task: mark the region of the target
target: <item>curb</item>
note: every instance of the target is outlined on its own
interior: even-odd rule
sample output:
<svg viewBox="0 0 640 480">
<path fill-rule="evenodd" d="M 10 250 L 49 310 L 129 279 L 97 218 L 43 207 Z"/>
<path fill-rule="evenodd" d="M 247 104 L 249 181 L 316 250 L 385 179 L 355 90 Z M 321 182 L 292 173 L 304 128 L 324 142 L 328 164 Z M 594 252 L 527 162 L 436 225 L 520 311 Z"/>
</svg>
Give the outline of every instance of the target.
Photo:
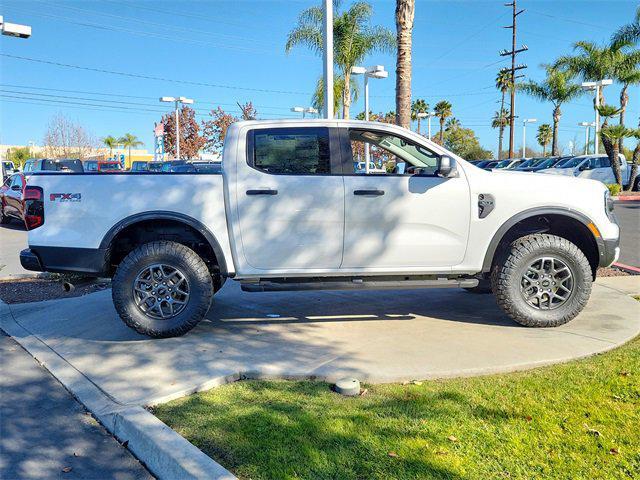
<svg viewBox="0 0 640 480">
<path fill-rule="evenodd" d="M 23 347 L 66 388 L 69 392 L 89 410 L 102 425 L 123 444 L 159 479 L 235 479 L 236 477 L 141 406 L 120 404 L 15 320 L 8 305 L 0 300 L 0 327 Z"/>
<path fill-rule="evenodd" d="M 633 275 L 640 275 L 640 268 L 638 267 L 628 265 L 616 262 L 612 264 L 612 266 L 624 271 Z"/>
<path fill-rule="evenodd" d="M 614 201 L 617 202 L 640 202 L 640 196 L 636 195 L 624 195 L 620 196 L 614 197 Z"/>
</svg>

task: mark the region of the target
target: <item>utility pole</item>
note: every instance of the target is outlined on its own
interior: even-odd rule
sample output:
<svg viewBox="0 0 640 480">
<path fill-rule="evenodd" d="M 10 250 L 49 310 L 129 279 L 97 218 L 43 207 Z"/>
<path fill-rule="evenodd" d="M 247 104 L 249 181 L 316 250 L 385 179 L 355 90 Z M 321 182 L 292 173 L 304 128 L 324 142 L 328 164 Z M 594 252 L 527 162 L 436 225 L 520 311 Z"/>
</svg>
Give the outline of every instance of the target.
<svg viewBox="0 0 640 480">
<path fill-rule="evenodd" d="M 324 0 L 324 16 L 323 35 L 324 39 L 323 52 L 323 65 L 324 87 L 324 115 L 326 119 L 333 119 L 334 115 L 333 109 L 334 107 L 334 95 L 333 84 L 334 80 L 333 67 L 333 0 Z"/>
<path fill-rule="evenodd" d="M 517 16 L 526 10 L 517 11 L 517 0 L 513 0 L 513 2 L 504 4 L 503 6 L 512 7 L 512 24 L 503 28 L 512 29 L 512 40 L 511 51 L 502 50 L 499 56 L 511 56 L 511 67 L 500 70 L 503 71 L 509 71 L 511 79 L 510 100 L 509 131 L 510 131 L 509 140 L 509 158 L 513 158 L 514 153 L 515 115 L 515 88 L 516 76 L 516 71 L 527 68 L 524 64 L 516 65 L 516 55 L 521 52 L 528 50 L 528 46 L 524 45 L 519 49 L 516 48 L 516 36 Z"/>
</svg>

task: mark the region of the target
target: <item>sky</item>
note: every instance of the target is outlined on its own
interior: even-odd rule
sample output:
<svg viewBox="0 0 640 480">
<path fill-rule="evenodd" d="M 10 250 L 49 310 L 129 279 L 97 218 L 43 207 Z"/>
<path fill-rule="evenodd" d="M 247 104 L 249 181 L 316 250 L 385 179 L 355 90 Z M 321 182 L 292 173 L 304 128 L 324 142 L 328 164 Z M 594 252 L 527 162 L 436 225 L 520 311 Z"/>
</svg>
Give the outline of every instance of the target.
<svg viewBox="0 0 640 480">
<path fill-rule="evenodd" d="M 158 103 L 159 96 L 185 96 L 194 99 L 199 120 L 207 119 L 209 111 L 218 106 L 237 115 L 237 102 L 253 101 L 260 118 L 289 118 L 301 115 L 290 112 L 292 106 L 308 106 L 317 80 L 322 72 L 322 58 L 302 46 L 287 54 L 283 51 L 287 36 L 302 9 L 318 4 L 318 0 L 151 1 L 139 0 L 65 1 L 3 0 L 0 13 L 7 22 L 32 25 L 32 37 L 26 40 L 0 36 L 0 144 L 41 144 L 48 121 L 58 112 L 83 125 L 97 138 L 134 133 L 152 152 L 154 124 L 172 105 Z M 474 129 L 484 147 L 496 151 L 498 133 L 489 126 L 494 112 L 499 109 L 500 93 L 494 88 L 495 73 L 509 62 L 497 52 L 511 47 L 511 31 L 502 27 L 510 24 L 510 9 L 497 0 L 417 0 L 413 36 L 413 98 L 423 98 L 432 106 L 441 99 L 452 102 L 454 116 L 466 127 Z M 518 0 L 518 7 L 526 10 L 518 18 L 518 43 L 527 45 L 529 50 L 519 55 L 518 62 L 527 64 L 526 77 L 541 81 L 545 74 L 540 65 L 554 61 L 558 56 L 571 53 L 573 43 L 580 40 L 604 43 L 619 26 L 631 22 L 638 0 L 561 1 Z M 559 140 L 565 152 L 572 141 L 581 149 L 584 144 L 584 129 L 576 124 L 593 120 L 592 96 L 586 95 L 563 106 Z M 395 55 L 372 53 L 363 64 L 369 65 L 383 64 L 390 73 L 387 79 L 370 81 L 371 109 L 377 112 L 394 111 Z M 536 118 L 538 123 L 551 123 L 552 105 L 518 94 L 515 113 L 522 118 Z M 394 1 L 373 1 L 372 25 L 381 25 L 395 32 Z M 640 87 L 631 87 L 627 124 L 635 127 L 640 117 Z M 606 103 L 618 103 L 620 85 L 605 87 Z M 527 128 L 527 146 L 535 147 L 535 124 Z M 364 109 L 361 97 L 352 108 L 353 116 Z M 517 121 L 516 146 L 521 144 L 522 124 Z"/>
</svg>

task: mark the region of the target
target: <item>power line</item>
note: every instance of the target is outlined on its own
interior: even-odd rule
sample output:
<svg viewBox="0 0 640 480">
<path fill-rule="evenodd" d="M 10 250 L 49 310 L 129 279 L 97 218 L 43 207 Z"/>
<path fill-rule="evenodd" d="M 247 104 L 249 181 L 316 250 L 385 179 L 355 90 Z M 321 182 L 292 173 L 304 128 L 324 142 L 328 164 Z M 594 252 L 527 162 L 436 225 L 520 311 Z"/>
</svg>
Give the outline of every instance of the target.
<svg viewBox="0 0 640 480">
<path fill-rule="evenodd" d="M 116 71 L 98 68 L 88 67 L 73 64 L 69 64 L 22 56 L 0 53 L 0 56 L 27 61 L 51 65 L 59 67 L 75 69 L 122 76 L 150 80 L 163 81 L 171 83 L 184 84 L 216 88 L 220 88 L 243 91 L 250 91 L 262 93 L 271 93 L 291 95 L 311 95 L 307 92 L 303 92 L 276 90 L 242 87 L 185 80 L 170 79 L 162 77 L 133 73 Z"/>
</svg>

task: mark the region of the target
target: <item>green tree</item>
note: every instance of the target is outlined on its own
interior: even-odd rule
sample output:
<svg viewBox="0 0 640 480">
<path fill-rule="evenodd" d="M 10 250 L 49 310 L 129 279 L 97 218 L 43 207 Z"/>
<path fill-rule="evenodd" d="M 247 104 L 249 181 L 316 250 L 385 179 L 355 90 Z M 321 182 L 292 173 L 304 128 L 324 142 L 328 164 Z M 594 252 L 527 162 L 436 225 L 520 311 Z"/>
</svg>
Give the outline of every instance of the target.
<svg viewBox="0 0 640 480">
<path fill-rule="evenodd" d="M 553 131 L 550 124 L 541 124 L 538 128 L 537 134 L 536 138 L 538 142 L 543 148 L 543 156 L 546 156 L 546 150 L 547 146 L 552 139 Z"/>
<path fill-rule="evenodd" d="M 496 76 L 495 85 L 497 89 L 501 92 L 501 105 L 498 113 L 505 112 L 504 106 L 506 93 L 511 89 L 513 84 L 512 75 L 510 71 L 500 70 Z M 499 128 L 499 135 L 498 158 L 501 159 L 503 147 L 504 129 L 508 123 L 509 115 L 507 111 L 505 116 L 506 122 L 499 121 L 499 123 L 495 126 L 492 125 L 492 128 Z M 502 117 L 501 113 L 500 117 Z"/>
<path fill-rule="evenodd" d="M 604 119 L 600 128 L 600 138 L 601 142 L 604 147 L 606 153 L 610 158 L 612 154 L 612 146 L 608 137 L 606 137 L 602 134 L 602 130 L 608 127 L 609 123 L 609 119 L 619 115 L 620 111 L 620 108 L 610 105 L 602 105 L 597 107 L 598 112 L 600 117 Z"/>
<path fill-rule="evenodd" d="M 632 191 L 636 184 L 638 175 L 638 169 L 640 165 L 640 125 L 639 128 L 630 131 L 630 136 L 634 137 L 638 140 L 635 149 L 633 150 L 631 158 L 632 158 L 631 170 L 629 180 L 629 184 L 628 189 Z"/>
<path fill-rule="evenodd" d="M 491 128 L 499 128 L 498 154 L 498 159 L 502 159 L 503 139 L 504 129 L 509 122 L 509 112 L 502 107 L 500 111 L 496 111 L 492 120 Z"/>
<path fill-rule="evenodd" d="M 415 13 L 415 0 L 396 0 L 395 17 L 397 45 L 396 53 L 397 57 L 396 62 L 396 104 L 397 124 L 405 128 L 410 128 L 411 112 L 412 50 L 412 35 Z"/>
<path fill-rule="evenodd" d="M 628 42 L 637 43 L 640 39 L 640 6 L 637 8 L 633 22 L 622 27 L 612 36 L 612 43 L 622 42 L 626 43 Z"/>
<path fill-rule="evenodd" d="M 449 150 L 467 160 L 477 160 L 493 158 L 492 152 L 483 148 L 480 144 L 473 130 L 466 128 L 458 127 L 443 132 L 443 145 Z"/>
<path fill-rule="evenodd" d="M 411 118 L 413 121 L 417 121 L 417 133 L 421 133 L 420 127 L 421 117 L 418 115 L 422 113 L 427 113 L 429 109 L 428 103 L 423 99 L 417 99 L 411 103 Z"/>
<path fill-rule="evenodd" d="M 608 140 L 611 144 L 611 153 L 608 154 L 611 165 L 617 183 L 622 189 L 622 180 L 620 162 L 619 164 L 618 157 L 620 152 L 619 147 L 619 141 L 631 135 L 631 131 L 622 125 L 616 125 L 614 126 L 605 126 L 601 132 L 602 136 Z"/>
<path fill-rule="evenodd" d="M 629 101 L 628 88 L 632 85 L 640 84 L 640 50 L 634 50 L 630 51 L 620 51 L 620 57 L 613 75 L 613 79 L 623 85 L 620 92 L 620 102 L 619 125 L 625 125 L 625 115 L 627 107 Z M 623 140 L 620 140 L 619 150 L 622 150 L 623 146 L 622 144 Z"/>
<path fill-rule="evenodd" d="M 7 154 L 7 160 L 13 162 L 14 165 L 19 165 L 21 169 L 29 158 L 34 158 L 30 155 L 30 151 L 29 147 L 18 147 L 20 148 L 11 149 Z"/>
<path fill-rule="evenodd" d="M 378 51 L 391 53 L 395 47 L 395 39 L 391 31 L 381 26 L 371 26 L 370 22 L 373 12 L 371 5 L 363 1 L 354 2 L 347 11 L 339 12 L 335 11 L 340 7 L 340 1 L 334 1 L 334 21 L 333 27 L 334 45 L 334 62 L 339 71 L 339 76 L 343 78 L 343 87 L 341 92 L 343 113 L 343 118 L 348 119 L 350 114 L 351 97 L 351 71 L 353 67 L 362 63 L 367 55 L 373 52 Z M 305 45 L 317 54 L 322 54 L 323 46 L 323 11 L 321 7 L 315 6 L 304 10 L 300 13 L 297 24 L 288 36 L 285 49 L 288 54 L 294 46 Z"/>
<path fill-rule="evenodd" d="M 559 70 L 555 68 L 546 66 L 546 78 L 540 82 L 536 82 L 531 80 L 519 86 L 524 92 L 537 99 L 550 102 L 553 106 L 553 127 L 552 150 L 551 154 L 554 156 L 558 155 L 558 128 L 561 116 L 561 105 L 583 94 L 584 91 L 579 84 L 570 81 L 571 75 L 569 72 Z"/>
<path fill-rule="evenodd" d="M 450 102 L 444 100 L 439 102 L 435 105 L 434 110 L 435 115 L 439 120 L 440 127 L 439 134 L 439 143 L 443 144 L 444 140 L 443 135 L 444 130 L 444 126 L 446 119 L 452 116 L 452 106 Z"/>
<path fill-rule="evenodd" d="M 457 118 L 453 117 L 452 117 L 447 120 L 445 127 L 445 130 L 448 131 L 459 128 L 461 127 L 461 123 Z"/>
<path fill-rule="evenodd" d="M 131 149 L 144 144 L 134 135 L 127 132 L 124 136 L 119 139 L 117 143 L 122 145 L 128 149 L 128 153 L 129 163 L 131 160 Z"/>
<path fill-rule="evenodd" d="M 110 135 L 103 138 L 102 141 L 105 146 L 109 148 L 109 157 L 112 158 L 113 156 L 113 148 L 117 146 L 118 144 L 118 139 Z"/>
</svg>

